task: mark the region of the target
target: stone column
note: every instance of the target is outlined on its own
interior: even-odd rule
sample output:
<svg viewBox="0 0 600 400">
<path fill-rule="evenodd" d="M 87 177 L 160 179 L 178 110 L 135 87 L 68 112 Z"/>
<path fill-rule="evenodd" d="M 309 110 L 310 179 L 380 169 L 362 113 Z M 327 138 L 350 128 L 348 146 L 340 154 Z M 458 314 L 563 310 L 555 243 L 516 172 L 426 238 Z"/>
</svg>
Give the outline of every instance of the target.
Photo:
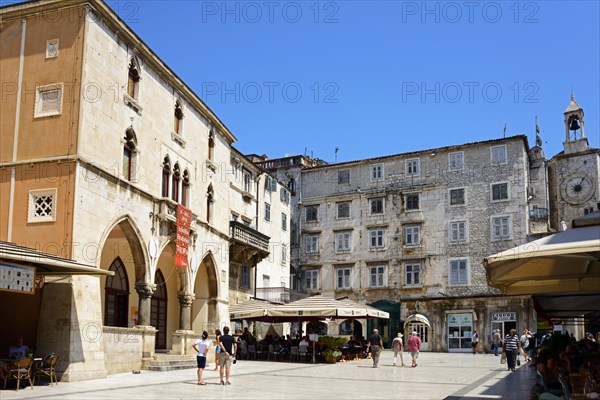
<svg viewBox="0 0 600 400">
<path fill-rule="evenodd" d="M 136 293 L 137 291 L 139 298 L 138 321 L 137 325 L 142 326 L 151 326 L 151 299 L 156 289 L 156 284 L 152 284 L 143 282 L 139 282 L 135 284 Z"/>
<path fill-rule="evenodd" d="M 179 292 L 178 297 L 180 305 L 180 316 L 179 329 L 187 331 L 191 330 L 191 307 L 192 303 L 195 298 L 195 294 L 191 293 Z"/>
</svg>

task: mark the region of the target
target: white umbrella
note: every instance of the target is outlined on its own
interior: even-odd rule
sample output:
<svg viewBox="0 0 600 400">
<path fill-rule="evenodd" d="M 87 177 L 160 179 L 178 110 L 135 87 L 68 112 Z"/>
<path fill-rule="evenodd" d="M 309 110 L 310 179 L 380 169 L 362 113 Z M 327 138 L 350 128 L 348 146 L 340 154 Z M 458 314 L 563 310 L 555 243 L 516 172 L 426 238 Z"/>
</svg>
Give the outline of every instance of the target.
<svg viewBox="0 0 600 400">
<path fill-rule="evenodd" d="M 483 261 L 489 285 L 498 288 L 506 294 L 515 295 L 566 292 L 600 292 L 600 225 L 587 225 L 556 233 L 548 236 L 487 257 Z"/>
</svg>

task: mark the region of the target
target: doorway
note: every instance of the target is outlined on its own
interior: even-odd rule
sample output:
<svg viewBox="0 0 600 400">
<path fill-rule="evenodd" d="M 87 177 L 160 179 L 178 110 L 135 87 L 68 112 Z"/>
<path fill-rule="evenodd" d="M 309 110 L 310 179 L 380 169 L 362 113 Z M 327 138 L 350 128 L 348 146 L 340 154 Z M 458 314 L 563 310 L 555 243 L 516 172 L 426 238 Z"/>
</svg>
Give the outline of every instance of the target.
<svg viewBox="0 0 600 400">
<path fill-rule="evenodd" d="M 472 313 L 462 313 L 460 314 L 448 314 L 447 321 L 447 344 L 448 352 L 471 352 L 471 347 L 473 328 L 473 318 Z"/>
<path fill-rule="evenodd" d="M 166 349 L 167 337 L 166 333 L 167 327 L 167 291 L 164 277 L 161 271 L 157 270 L 155 278 L 156 290 L 151 300 L 151 325 L 157 329 L 155 344 L 155 349 Z"/>
</svg>

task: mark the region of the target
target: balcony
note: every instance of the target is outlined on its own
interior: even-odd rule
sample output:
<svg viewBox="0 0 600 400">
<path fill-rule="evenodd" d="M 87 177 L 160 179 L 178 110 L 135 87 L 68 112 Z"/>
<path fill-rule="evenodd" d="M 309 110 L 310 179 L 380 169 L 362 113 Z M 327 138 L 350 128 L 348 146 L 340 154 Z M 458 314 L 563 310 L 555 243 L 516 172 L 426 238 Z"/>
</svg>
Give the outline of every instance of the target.
<svg viewBox="0 0 600 400">
<path fill-rule="evenodd" d="M 264 288 L 256 288 L 256 297 L 261 299 L 276 303 L 287 303 L 308 297 L 306 293 L 302 293 L 285 287 L 268 287 Z"/>
<path fill-rule="evenodd" d="M 156 214 L 152 213 L 153 218 L 159 223 L 159 234 L 167 236 L 175 233 L 177 225 L 177 208 L 178 204 L 174 201 L 168 198 L 162 198 L 158 200 L 158 211 Z M 196 223 L 197 215 L 192 213 L 190 228 L 190 235 L 194 235 L 197 231 L 197 227 Z"/>
<path fill-rule="evenodd" d="M 546 208 L 541 208 L 534 206 L 529 212 L 529 216 L 531 219 L 538 220 L 547 220 L 549 217 L 548 209 Z"/>
<path fill-rule="evenodd" d="M 240 222 L 234 221 L 230 221 L 230 260 L 238 263 L 249 262 L 249 265 L 253 266 L 269 255 L 269 237 L 246 225 Z"/>
</svg>

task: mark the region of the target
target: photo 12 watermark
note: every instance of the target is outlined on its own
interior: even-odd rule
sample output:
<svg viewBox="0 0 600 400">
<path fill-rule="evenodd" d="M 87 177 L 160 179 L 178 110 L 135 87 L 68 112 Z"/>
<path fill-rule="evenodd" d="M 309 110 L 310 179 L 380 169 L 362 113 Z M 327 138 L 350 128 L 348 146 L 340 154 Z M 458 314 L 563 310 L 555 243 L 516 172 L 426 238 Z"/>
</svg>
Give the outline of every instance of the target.
<svg viewBox="0 0 600 400">
<path fill-rule="evenodd" d="M 446 23 L 450 24 L 461 23 L 493 23 L 506 22 L 530 24 L 539 22 L 540 6 L 538 2 L 520 2 L 516 1 L 496 2 L 465 1 L 461 2 L 451 1 L 403 1 L 401 7 L 401 23 Z"/>
<path fill-rule="evenodd" d="M 258 82 L 254 81 L 248 82 L 203 82 L 200 96 L 204 102 L 238 103 L 292 103 L 307 102 L 329 104 L 339 103 L 338 95 L 340 91 L 339 85 L 335 82 L 318 82 L 304 83 L 292 81 L 282 82 L 272 81 Z"/>
<path fill-rule="evenodd" d="M 429 103 L 476 103 L 480 102 L 491 103 L 497 103 L 501 101 L 507 101 L 517 103 L 539 103 L 538 95 L 540 90 L 537 82 L 512 82 L 508 84 L 491 81 L 482 82 L 474 81 L 468 81 L 460 82 L 456 81 L 444 82 L 426 82 L 406 81 L 401 83 L 402 103 L 414 102 Z"/>
<path fill-rule="evenodd" d="M 317 24 L 332 24 L 339 23 L 340 3 L 330 1 L 326 2 L 314 1 L 310 2 L 250 1 L 202 1 L 201 6 L 201 22 L 239 23 L 253 24 L 260 23 L 290 23 L 311 22 Z"/>
</svg>

